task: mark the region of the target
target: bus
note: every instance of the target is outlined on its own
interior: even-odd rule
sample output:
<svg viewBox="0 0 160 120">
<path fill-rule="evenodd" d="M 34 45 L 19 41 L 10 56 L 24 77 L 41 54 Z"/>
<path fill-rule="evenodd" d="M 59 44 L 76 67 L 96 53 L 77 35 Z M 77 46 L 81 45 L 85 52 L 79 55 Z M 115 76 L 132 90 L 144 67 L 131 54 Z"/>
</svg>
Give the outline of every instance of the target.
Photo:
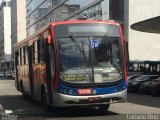
<svg viewBox="0 0 160 120">
<path fill-rule="evenodd" d="M 14 47 L 15 69 L 16 76 L 15 81 L 17 90 L 21 92 L 23 96 L 28 96 L 37 101 L 41 102 L 43 106 L 46 110 L 49 106 L 56 107 L 87 106 L 96 107 L 100 110 L 107 111 L 111 103 L 124 102 L 126 101 L 127 93 L 127 77 L 125 55 L 125 42 L 120 24 L 118 22 L 110 21 L 82 20 L 74 20 L 70 21 L 65 21 L 53 22 L 44 28 L 39 31 L 18 43 L 16 43 Z"/>
</svg>

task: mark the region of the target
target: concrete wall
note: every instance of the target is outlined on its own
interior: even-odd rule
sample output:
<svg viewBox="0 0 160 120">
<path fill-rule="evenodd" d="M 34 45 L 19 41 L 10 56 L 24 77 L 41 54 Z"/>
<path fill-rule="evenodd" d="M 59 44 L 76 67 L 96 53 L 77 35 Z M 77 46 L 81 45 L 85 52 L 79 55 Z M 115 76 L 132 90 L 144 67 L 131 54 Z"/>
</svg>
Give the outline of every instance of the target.
<svg viewBox="0 0 160 120">
<path fill-rule="evenodd" d="M 160 60 L 160 52 L 159 54 L 160 48 L 160 35 L 156 34 L 147 33 L 135 31 L 130 29 L 130 25 L 131 25 L 134 23 L 139 22 L 152 17 L 159 16 L 160 14 L 160 0 L 129 0 L 125 0 L 126 4 L 128 2 L 129 7 L 127 8 L 126 6 L 126 10 L 128 9 L 128 13 L 126 12 L 124 17 L 129 17 L 125 19 L 125 23 L 127 26 L 126 30 L 129 30 L 125 32 L 128 32 L 126 36 L 129 42 L 129 56 L 130 61 L 140 61 L 151 60 L 156 61 Z"/>
</svg>

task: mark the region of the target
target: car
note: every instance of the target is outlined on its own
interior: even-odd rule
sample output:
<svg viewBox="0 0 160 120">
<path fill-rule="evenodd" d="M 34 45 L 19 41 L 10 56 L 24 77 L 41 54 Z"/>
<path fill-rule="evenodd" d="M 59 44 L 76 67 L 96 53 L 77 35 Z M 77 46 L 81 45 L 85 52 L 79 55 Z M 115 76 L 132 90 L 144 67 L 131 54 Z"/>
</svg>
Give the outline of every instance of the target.
<svg viewBox="0 0 160 120">
<path fill-rule="evenodd" d="M 136 79 L 135 78 L 140 76 L 140 74 L 132 74 L 134 75 L 129 75 L 128 78 L 129 81 L 134 80 L 132 79 Z"/>
<path fill-rule="evenodd" d="M 5 78 L 12 78 L 12 74 L 11 71 L 7 71 L 5 74 Z"/>
<path fill-rule="evenodd" d="M 4 72 L 0 72 L 0 77 L 4 77 Z"/>
<path fill-rule="evenodd" d="M 141 75 L 137 77 L 132 80 L 128 81 L 128 91 L 130 91 L 139 92 L 141 84 L 147 81 L 151 81 L 153 78 L 157 78 L 157 76 L 147 75 Z"/>
<path fill-rule="evenodd" d="M 150 88 L 152 81 L 147 81 L 143 82 L 140 86 L 140 90 L 138 91 L 142 94 L 150 94 Z"/>
<path fill-rule="evenodd" d="M 15 79 L 15 71 L 12 71 L 11 74 L 11 78 L 14 79 Z"/>
<path fill-rule="evenodd" d="M 150 87 L 150 91 L 152 95 L 157 96 L 155 95 L 160 95 L 160 76 L 159 78 L 152 80 Z"/>
</svg>

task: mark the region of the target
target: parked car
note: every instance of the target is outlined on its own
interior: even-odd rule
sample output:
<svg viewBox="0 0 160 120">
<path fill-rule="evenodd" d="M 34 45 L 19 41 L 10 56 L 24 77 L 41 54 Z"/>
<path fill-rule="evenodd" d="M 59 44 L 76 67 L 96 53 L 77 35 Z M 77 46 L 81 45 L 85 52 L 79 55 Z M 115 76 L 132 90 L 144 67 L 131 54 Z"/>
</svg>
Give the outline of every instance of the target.
<svg viewBox="0 0 160 120">
<path fill-rule="evenodd" d="M 139 92 L 141 84 L 147 81 L 151 81 L 153 78 L 157 78 L 158 76 L 144 75 L 140 75 L 142 76 L 139 76 L 135 78 L 132 80 L 128 81 L 128 91 L 132 91 Z"/>
<path fill-rule="evenodd" d="M 4 72 L 0 72 L 0 77 L 4 77 Z"/>
<path fill-rule="evenodd" d="M 129 75 L 128 78 L 129 81 L 134 80 L 132 79 L 136 79 L 135 78 L 140 76 L 140 74 L 132 74 L 134 75 Z"/>
<path fill-rule="evenodd" d="M 140 86 L 140 93 L 143 94 L 150 94 L 150 88 L 152 81 L 147 81 L 143 82 Z"/>
<path fill-rule="evenodd" d="M 11 74 L 12 77 L 10 78 L 15 79 L 15 71 L 12 71 Z"/>
<path fill-rule="evenodd" d="M 151 84 L 150 85 L 150 91 L 152 95 L 160 95 L 160 76 L 159 78 L 152 80 Z"/>
<path fill-rule="evenodd" d="M 11 71 L 7 71 L 6 73 L 5 71 L 5 78 L 12 78 L 12 74 Z"/>
</svg>

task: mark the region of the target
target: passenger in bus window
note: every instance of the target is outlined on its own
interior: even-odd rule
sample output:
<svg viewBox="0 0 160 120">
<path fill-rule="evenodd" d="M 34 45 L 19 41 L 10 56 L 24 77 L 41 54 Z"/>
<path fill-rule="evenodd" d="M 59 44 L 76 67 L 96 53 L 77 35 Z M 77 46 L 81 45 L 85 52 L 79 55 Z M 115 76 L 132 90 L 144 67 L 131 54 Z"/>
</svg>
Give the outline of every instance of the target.
<svg viewBox="0 0 160 120">
<path fill-rule="evenodd" d="M 107 47 L 104 43 L 100 43 L 102 44 L 99 44 L 97 51 L 96 56 L 98 62 L 104 62 L 108 61 L 107 54 Z"/>
</svg>

